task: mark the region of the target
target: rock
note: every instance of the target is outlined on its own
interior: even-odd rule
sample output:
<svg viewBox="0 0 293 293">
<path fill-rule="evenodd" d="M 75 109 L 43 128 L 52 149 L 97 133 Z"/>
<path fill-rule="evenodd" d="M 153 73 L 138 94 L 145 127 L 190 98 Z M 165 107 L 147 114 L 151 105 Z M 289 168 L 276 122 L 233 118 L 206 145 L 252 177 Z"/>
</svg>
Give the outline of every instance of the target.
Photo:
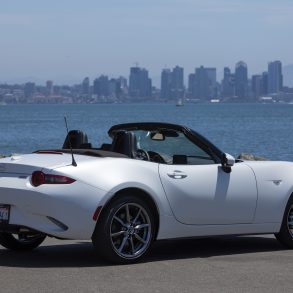
<svg viewBox="0 0 293 293">
<path fill-rule="evenodd" d="M 263 157 L 257 156 L 250 154 L 246 153 L 242 153 L 236 158 L 242 160 L 257 161 L 269 161 L 269 159 Z"/>
</svg>

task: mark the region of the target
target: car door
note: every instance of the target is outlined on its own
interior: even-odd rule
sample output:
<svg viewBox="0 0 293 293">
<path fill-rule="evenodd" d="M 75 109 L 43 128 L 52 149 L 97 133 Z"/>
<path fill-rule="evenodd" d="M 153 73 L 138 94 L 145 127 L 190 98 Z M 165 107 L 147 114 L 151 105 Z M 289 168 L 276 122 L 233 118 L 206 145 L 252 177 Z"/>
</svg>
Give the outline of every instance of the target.
<svg viewBox="0 0 293 293">
<path fill-rule="evenodd" d="M 245 163 L 240 162 L 233 165 L 230 173 L 225 172 L 219 163 L 220 159 L 211 150 L 207 142 L 203 142 L 200 137 L 192 139 L 182 131 L 161 129 L 156 131 L 146 132 L 140 131 L 136 131 L 136 135 L 138 140 L 138 147 L 147 151 L 150 156 L 150 160 L 159 163 L 159 176 L 172 210 L 176 219 L 182 223 L 200 225 L 238 224 L 253 223 L 257 200 L 257 191 L 256 180 L 253 171 Z"/>
<path fill-rule="evenodd" d="M 236 224 L 252 223 L 256 207 L 257 197 L 257 190 L 255 177 L 251 169 L 244 163 L 239 162 L 232 167 L 231 173 L 224 172 L 221 165 L 217 164 L 191 165 L 177 165 L 159 164 L 159 170 L 160 178 L 172 210 L 176 219 L 182 223 L 186 224 L 203 225 Z"/>
</svg>

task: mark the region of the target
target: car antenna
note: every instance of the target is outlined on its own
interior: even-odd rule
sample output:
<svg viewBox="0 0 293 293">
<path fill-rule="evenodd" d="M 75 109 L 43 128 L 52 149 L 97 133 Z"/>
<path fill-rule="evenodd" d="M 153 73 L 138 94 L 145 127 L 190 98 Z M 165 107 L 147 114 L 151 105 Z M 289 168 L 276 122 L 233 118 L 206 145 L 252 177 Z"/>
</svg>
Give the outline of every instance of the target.
<svg viewBox="0 0 293 293">
<path fill-rule="evenodd" d="M 75 168 L 77 165 L 77 164 L 74 158 L 73 149 L 72 150 L 71 140 L 69 136 L 69 132 L 68 128 L 67 121 L 66 117 L 64 115 L 65 125 L 66 127 L 68 140 L 71 153 L 72 159 L 72 164 Z"/>
</svg>

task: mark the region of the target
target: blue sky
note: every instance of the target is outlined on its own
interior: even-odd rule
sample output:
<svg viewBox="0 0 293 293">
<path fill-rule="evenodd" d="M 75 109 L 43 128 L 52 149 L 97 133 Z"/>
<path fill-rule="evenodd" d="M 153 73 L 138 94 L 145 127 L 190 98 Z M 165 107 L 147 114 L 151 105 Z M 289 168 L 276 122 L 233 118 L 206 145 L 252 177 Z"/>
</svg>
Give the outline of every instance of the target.
<svg viewBox="0 0 293 293">
<path fill-rule="evenodd" d="M 229 66 L 233 69 L 237 61 L 242 60 L 248 63 L 249 74 L 258 73 L 266 69 L 268 61 L 280 59 L 284 65 L 293 63 L 293 0 L 134 0 L 85 0 L 81 1 L 57 0 L 46 1 L 34 0 L 0 0 L 0 82 L 23 81 L 33 79 L 40 83 L 50 78 L 57 83 L 71 83 L 78 82 L 85 76 L 93 78 L 101 74 L 107 74 L 112 76 L 129 75 L 129 67 L 138 62 L 140 66 L 147 68 L 157 85 L 162 67 L 172 67 L 178 64 L 184 67 L 186 76 L 198 66 L 216 66 L 220 75 L 224 66 Z"/>
</svg>

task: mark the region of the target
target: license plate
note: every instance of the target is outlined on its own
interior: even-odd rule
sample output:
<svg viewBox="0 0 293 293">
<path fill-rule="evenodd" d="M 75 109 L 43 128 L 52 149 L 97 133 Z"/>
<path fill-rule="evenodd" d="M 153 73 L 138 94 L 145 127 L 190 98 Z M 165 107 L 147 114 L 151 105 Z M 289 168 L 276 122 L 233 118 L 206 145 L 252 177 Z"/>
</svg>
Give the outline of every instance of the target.
<svg viewBox="0 0 293 293">
<path fill-rule="evenodd" d="M 10 207 L 11 206 L 7 205 L 0 204 L 0 223 L 8 223 L 9 221 L 10 211 Z"/>
</svg>

